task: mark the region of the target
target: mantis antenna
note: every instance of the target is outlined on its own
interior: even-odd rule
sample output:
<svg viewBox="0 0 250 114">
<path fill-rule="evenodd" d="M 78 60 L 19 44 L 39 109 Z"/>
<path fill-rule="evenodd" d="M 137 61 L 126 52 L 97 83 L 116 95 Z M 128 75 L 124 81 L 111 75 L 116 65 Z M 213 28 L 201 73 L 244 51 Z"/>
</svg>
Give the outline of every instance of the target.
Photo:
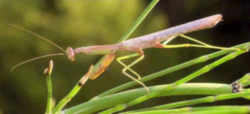
<svg viewBox="0 0 250 114">
<path fill-rule="evenodd" d="M 17 68 L 27 63 L 37 60 L 49 57 L 56 56 L 66 55 L 66 51 L 61 47 L 54 42 L 34 32 L 23 27 L 12 24 L 9 24 L 7 25 L 18 30 L 20 30 L 27 33 L 32 35 L 45 42 L 58 49 L 62 52 L 64 53 L 59 53 L 49 54 L 45 55 L 32 58 L 21 62 L 15 65 L 11 68 L 11 71 L 13 71 Z"/>
<path fill-rule="evenodd" d="M 45 55 L 32 58 L 21 62 L 13 66 L 10 71 L 13 71 L 17 68 L 27 63 L 37 60 L 45 58 L 54 56 L 58 56 L 65 55 L 64 53 L 55 53 L 53 54 L 49 54 Z"/>
<path fill-rule="evenodd" d="M 52 41 L 47 39 L 47 38 L 44 37 L 34 32 L 23 27 L 12 24 L 8 24 L 9 26 L 18 30 L 20 30 L 30 34 L 38 38 L 43 41 L 44 41 L 49 44 L 55 47 L 64 53 L 65 53 L 65 50 L 61 47 Z"/>
</svg>

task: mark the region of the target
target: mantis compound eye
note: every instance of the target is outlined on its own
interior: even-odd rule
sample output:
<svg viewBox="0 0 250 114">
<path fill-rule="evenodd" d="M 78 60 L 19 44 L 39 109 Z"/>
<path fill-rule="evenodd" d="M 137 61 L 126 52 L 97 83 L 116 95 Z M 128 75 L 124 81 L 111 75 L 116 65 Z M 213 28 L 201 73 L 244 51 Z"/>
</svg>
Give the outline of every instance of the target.
<svg viewBox="0 0 250 114">
<path fill-rule="evenodd" d="M 66 53 L 69 60 L 74 61 L 75 61 L 75 53 L 73 49 L 74 48 L 69 47 L 66 49 Z"/>
</svg>

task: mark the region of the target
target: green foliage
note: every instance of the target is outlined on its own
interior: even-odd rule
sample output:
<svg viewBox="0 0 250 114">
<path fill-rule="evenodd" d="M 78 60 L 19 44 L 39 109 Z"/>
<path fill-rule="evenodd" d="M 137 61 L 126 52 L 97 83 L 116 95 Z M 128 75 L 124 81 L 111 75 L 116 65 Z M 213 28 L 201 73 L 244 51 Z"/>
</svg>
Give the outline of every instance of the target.
<svg viewBox="0 0 250 114">
<path fill-rule="evenodd" d="M 17 106 L 14 113 L 25 110 L 22 106 L 29 104 L 36 104 L 36 106 L 30 105 L 25 113 L 34 112 L 42 112 L 45 108 L 45 95 L 46 91 L 44 81 L 44 77 L 41 77 L 41 71 L 35 68 L 43 69 L 45 65 L 24 66 L 27 68 L 21 68 L 10 74 L 9 70 L 12 65 L 24 59 L 23 57 L 42 55 L 46 53 L 59 52 L 43 42 L 30 38 L 34 36 L 9 28 L 6 24 L 15 24 L 23 26 L 56 42 L 63 47 L 71 46 L 76 47 L 90 45 L 115 43 L 122 37 L 146 6 L 146 3 L 140 0 L 58 0 L 51 3 L 51 7 L 47 8 L 48 4 L 44 1 L 34 0 L 10 0 L 12 1 L 2 0 L 0 3 L 0 52 L 4 54 L 0 56 L 1 68 L 0 86 L 10 85 L 14 88 L 6 88 L 18 92 L 15 97 L 20 97 L 24 101 L 16 101 L 10 102 L 6 100 L 4 96 L 0 96 L 0 114 L 2 113 L 1 108 L 6 109 L 21 102 L 24 103 Z M 203 56 L 197 58 L 172 67 L 166 68 L 158 72 L 155 72 L 144 77 L 141 81 L 146 82 L 161 77 L 166 76 L 171 73 L 182 70 L 198 64 L 207 62 L 217 57 L 224 56 L 216 61 L 202 68 L 198 67 L 198 71 L 187 75 L 182 74 L 183 78 L 179 79 L 174 83 L 154 86 L 150 86 L 152 93 L 148 95 L 143 88 L 140 88 L 124 91 L 136 85 L 136 82 L 130 82 L 117 86 L 98 95 L 98 88 L 102 89 L 106 84 L 97 82 L 83 87 L 87 89 L 94 86 L 96 90 L 83 91 L 82 93 L 78 93 L 81 88 L 76 84 L 70 95 L 66 102 L 62 101 L 59 110 L 65 108 L 63 111 L 68 114 L 79 112 L 84 113 L 93 113 L 99 111 L 104 111 L 101 113 L 108 113 L 120 111 L 154 98 L 165 96 L 171 96 L 202 95 L 206 97 L 175 102 L 153 107 L 148 107 L 141 110 L 133 110 L 123 113 L 139 113 L 143 114 L 154 113 L 165 113 L 170 112 L 181 113 L 207 113 L 213 111 L 216 113 L 229 113 L 236 112 L 243 113 L 249 113 L 249 106 L 225 106 L 203 107 L 179 108 L 193 105 L 232 99 L 241 97 L 245 98 L 249 98 L 249 90 L 243 87 L 249 85 L 249 74 L 247 74 L 236 82 L 243 86 L 239 93 L 232 93 L 232 85 L 225 83 L 186 83 L 193 79 L 230 60 L 234 59 L 238 56 L 245 53 L 249 50 L 249 42 L 238 46 L 244 50 L 237 52 L 233 52 L 229 50 L 223 50 Z M 81 56 L 75 65 L 67 62 L 65 58 L 62 60 L 57 60 L 55 69 L 52 75 L 47 76 L 48 96 L 47 113 L 50 113 L 53 107 L 52 88 L 52 79 L 53 77 L 54 96 L 58 102 L 62 97 L 68 93 L 73 85 L 86 70 L 89 66 L 97 61 L 95 57 L 89 57 Z M 155 11 L 151 16 L 132 36 L 137 36 L 166 27 L 167 23 L 165 14 Z M 84 99 L 82 98 L 77 99 L 66 108 L 64 107 L 77 93 L 81 96 L 88 97 Z M 111 67 L 113 74 L 108 71 L 107 75 L 114 76 L 118 74 L 114 72 L 118 70 L 120 75 L 120 68 Z M 171 62 L 177 60 L 179 54 L 172 54 L 173 58 L 167 60 Z M 145 66 L 158 66 L 155 64 L 145 63 Z M 154 56 L 162 56 L 162 61 L 165 60 L 164 55 L 158 54 Z M 90 101 L 85 100 L 91 96 L 95 96 Z M 106 76 L 107 81 L 112 78 Z M 232 109 L 234 111 L 228 112 L 228 109 Z M 134 24 L 141 24 L 139 21 Z M 135 31 L 130 29 L 132 34 Z M 131 35 L 127 34 L 124 38 Z M 123 80 L 120 76 L 118 79 Z M 156 4 L 158 0 L 154 0 Z M 115 82 L 123 82 L 119 80 Z M 7 112 L 3 109 L 3 113 Z"/>
</svg>

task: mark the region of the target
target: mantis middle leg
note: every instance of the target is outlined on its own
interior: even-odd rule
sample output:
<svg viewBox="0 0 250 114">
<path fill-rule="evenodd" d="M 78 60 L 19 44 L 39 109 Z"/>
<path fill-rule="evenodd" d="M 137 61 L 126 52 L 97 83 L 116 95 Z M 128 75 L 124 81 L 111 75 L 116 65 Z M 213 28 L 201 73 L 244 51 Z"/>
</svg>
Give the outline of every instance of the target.
<svg viewBox="0 0 250 114">
<path fill-rule="evenodd" d="M 116 59 L 118 63 L 120 63 L 124 68 L 122 69 L 122 73 L 126 76 L 133 80 L 144 87 L 148 93 L 149 92 L 150 92 L 149 88 L 142 82 L 140 81 L 141 77 L 137 72 L 130 68 L 133 66 L 137 63 L 144 59 L 144 55 L 143 54 L 141 55 L 137 53 L 136 53 L 134 54 L 133 54 L 125 56 L 119 57 Z M 138 57 L 136 56 L 141 56 L 134 61 L 128 65 L 127 65 L 121 60 L 131 59 L 129 58 Z M 129 71 L 137 77 L 138 78 L 135 78 L 126 71 Z"/>
</svg>

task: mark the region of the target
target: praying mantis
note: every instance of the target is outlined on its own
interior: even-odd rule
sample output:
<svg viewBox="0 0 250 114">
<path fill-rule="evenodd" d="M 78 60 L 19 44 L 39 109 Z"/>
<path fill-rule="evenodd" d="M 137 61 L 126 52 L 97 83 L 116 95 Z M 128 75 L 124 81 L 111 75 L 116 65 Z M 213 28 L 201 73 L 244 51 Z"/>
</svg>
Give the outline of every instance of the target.
<svg viewBox="0 0 250 114">
<path fill-rule="evenodd" d="M 209 48 L 218 49 L 227 49 L 229 48 L 215 46 L 196 40 L 188 36 L 184 35 L 184 34 L 204 29 L 212 28 L 223 19 L 221 14 L 217 14 L 210 16 L 186 23 L 153 33 L 137 37 L 118 43 L 107 45 L 101 45 L 87 46 L 75 48 L 69 47 L 65 50 L 53 42 L 31 31 L 21 27 L 14 25 L 9 25 L 15 28 L 22 30 L 35 36 L 42 40 L 43 40 L 59 49 L 63 52 L 61 53 L 50 54 L 33 58 L 20 63 L 14 66 L 12 70 L 24 64 L 38 59 L 45 58 L 53 56 L 58 56 L 65 55 L 71 61 L 75 61 L 75 56 L 79 54 L 94 55 L 102 55 L 107 54 L 103 59 L 102 63 L 98 63 L 98 67 L 94 69 L 91 66 L 84 80 L 83 78 L 84 82 L 80 84 L 83 85 L 89 77 L 92 80 L 98 78 L 115 59 L 119 63 L 123 66 L 122 73 L 126 76 L 135 81 L 142 86 L 149 92 L 148 87 L 144 83 L 140 81 L 141 77 L 140 74 L 135 71 L 131 68 L 132 66 L 144 59 L 144 49 L 149 48 L 170 48 L 193 47 Z M 186 44 L 166 45 L 178 36 L 192 41 L 198 44 Z M 115 58 L 118 51 L 122 51 L 135 52 L 134 54 L 129 55 Z M 122 60 L 133 58 L 134 57 L 139 57 L 134 61 L 127 65 Z M 132 75 L 128 73 L 132 73 Z"/>
</svg>

